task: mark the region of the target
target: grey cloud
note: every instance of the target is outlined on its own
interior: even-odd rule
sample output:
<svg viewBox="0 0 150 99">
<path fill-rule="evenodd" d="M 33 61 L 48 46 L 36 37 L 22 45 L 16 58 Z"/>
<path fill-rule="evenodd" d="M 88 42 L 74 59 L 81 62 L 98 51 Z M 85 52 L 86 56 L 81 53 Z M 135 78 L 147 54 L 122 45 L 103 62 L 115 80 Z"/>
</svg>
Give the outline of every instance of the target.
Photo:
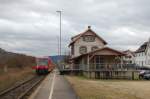
<svg viewBox="0 0 150 99">
<path fill-rule="evenodd" d="M 34 55 L 52 55 L 57 54 L 57 48 L 58 44 L 57 40 L 59 33 L 59 16 L 56 12 L 56 10 L 63 10 L 62 17 L 62 35 L 63 53 L 67 48 L 67 46 L 70 40 L 70 37 L 79 33 L 85 30 L 89 24 L 91 25 L 93 30 L 101 36 L 108 42 L 109 46 L 119 49 L 125 50 L 129 48 L 135 50 L 139 45 L 148 40 L 148 38 L 150 35 L 150 27 L 149 29 L 150 22 L 149 17 L 150 19 L 150 5 L 149 7 L 150 1 L 148 0 L 0 0 L 0 46 L 10 51 L 12 51 L 29 54 Z"/>
</svg>

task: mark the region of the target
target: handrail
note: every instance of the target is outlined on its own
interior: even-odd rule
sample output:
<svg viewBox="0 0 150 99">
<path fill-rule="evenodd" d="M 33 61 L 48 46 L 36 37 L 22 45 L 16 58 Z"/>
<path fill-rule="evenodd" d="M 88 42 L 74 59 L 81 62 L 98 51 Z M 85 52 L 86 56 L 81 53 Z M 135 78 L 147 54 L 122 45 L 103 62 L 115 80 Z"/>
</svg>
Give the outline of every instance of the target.
<svg viewBox="0 0 150 99">
<path fill-rule="evenodd" d="M 89 66 L 86 64 L 74 64 L 68 68 L 63 68 L 61 69 L 65 69 L 80 70 L 100 70 L 104 69 L 115 70 L 130 69 L 138 69 L 138 67 L 134 64 L 128 64 L 114 63 L 97 63 L 95 64 L 89 64 Z"/>
</svg>

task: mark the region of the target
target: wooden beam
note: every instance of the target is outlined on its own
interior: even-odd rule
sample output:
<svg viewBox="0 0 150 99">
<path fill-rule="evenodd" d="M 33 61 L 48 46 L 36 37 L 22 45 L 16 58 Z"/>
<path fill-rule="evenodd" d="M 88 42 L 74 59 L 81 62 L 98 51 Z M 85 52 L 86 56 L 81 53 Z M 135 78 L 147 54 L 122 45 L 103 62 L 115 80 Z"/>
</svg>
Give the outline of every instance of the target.
<svg viewBox="0 0 150 99">
<path fill-rule="evenodd" d="M 89 67 L 89 54 L 87 57 L 87 66 L 88 72 L 90 68 Z"/>
<path fill-rule="evenodd" d="M 122 68 L 123 60 L 122 56 L 120 56 L 121 62 L 121 70 Z"/>
<path fill-rule="evenodd" d="M 88 59 L 91 60 L 95 55 L 94 54 Z"/>
</svg>

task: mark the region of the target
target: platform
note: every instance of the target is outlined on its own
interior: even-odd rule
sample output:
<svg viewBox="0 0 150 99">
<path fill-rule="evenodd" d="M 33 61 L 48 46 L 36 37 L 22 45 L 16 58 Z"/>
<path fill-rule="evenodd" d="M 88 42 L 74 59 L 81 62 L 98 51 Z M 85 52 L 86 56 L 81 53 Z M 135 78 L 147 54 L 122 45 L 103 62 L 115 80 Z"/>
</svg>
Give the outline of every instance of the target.
<svg viewBox="0 0 150 99">
<path fill-rule="evenodd" d="M 68 82 L 63 76 L 64 75 L 59 75 L 59 73 L 55 71 L 55 72 L 52 73 L 48 75 L 38 88 L 33 93 L 29 98 L 30 99 L 77 99 L 77 97 L 74 91 L 71 86 Z"/>
</svg>

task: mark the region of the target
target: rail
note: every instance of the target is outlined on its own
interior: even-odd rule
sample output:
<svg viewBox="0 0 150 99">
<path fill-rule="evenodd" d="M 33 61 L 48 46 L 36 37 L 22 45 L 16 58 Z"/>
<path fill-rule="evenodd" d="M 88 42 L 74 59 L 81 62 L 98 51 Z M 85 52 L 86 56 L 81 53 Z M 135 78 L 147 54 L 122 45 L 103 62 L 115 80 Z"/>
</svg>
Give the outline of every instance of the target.
<svg viewBox="0 0 150 99">
<path fill-rule="evenodd" d="M 18 85 L 11 88 L 7 89 L 4 91 L 0 93 L 0 99 L 22 99 L 35 87 L 46 77 L 43 76 L 36 76 L 32 78 L 26 81 L 25 81 L 22 83 Z"/>
</svg>

